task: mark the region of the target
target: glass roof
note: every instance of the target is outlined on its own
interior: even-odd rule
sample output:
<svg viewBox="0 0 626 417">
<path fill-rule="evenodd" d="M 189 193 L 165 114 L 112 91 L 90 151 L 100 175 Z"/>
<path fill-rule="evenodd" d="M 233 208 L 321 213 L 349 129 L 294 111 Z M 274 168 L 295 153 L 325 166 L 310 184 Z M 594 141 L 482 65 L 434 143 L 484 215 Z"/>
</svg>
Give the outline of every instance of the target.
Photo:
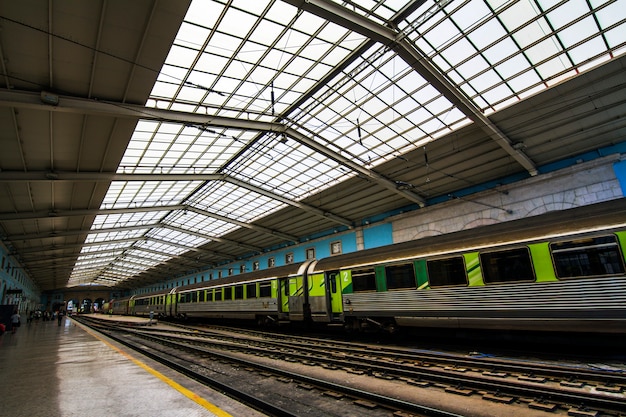
<svg viewBox="0 0 626 417">
<path fill-rule="evenodd" d="M 351 28 L 341 26 L 341 18 L 322 18 L 282 1 L 268 0 L 246 1 L 193 0 L 145 106 L 252 121 L 279 122 L 313 139 L 330 151 L 369 169 L 471 123 L 467 115 L 386 44 L 370 41 L 359 28 L 363 22 L 372 22 L 385 31 L 396 27 L 394 34 L 422 56 L 424 63 L 443 75 L 478 112 L 488 115 L 624 52 L 626 27 L 626 0 L 528 0 L 510 1 L 498 0 L 386 1 L 382 0 L 320 1 L 360 17 Z M 164 175 L 149 181 L 113 181 L 69 283 L 116 283 L 241 227 L 237 222 L 252 222 L 285 207 L 284 199 L 298 201 L 356 175 L 350 168 L 287 136 L 275 133 L 183 123 L 171 123 L 142 120 L 137 126 L 119 168 L 118 173 Z M 167 180 L 166 174 L 220 174 L 240 182 L 214 179 Z M 151 211 L 132 211 L 150 206 Z M 198 210 L 181 209 L 181 204 Z"/>
</svg>

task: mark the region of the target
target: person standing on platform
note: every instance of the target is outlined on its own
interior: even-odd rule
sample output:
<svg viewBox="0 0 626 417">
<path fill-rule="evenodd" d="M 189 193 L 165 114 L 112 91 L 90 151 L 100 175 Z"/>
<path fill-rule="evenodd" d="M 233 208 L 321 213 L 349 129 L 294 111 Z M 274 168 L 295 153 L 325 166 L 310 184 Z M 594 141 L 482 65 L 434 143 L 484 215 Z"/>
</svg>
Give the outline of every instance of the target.
<svg viewBox="0 0 626 417">
<path fill-rule="evenodd" d="M 20 318 L 21 318 L 17 310 L 16 309 L 14 313 L 11 317 L 12 333 L 13 334 L 14 334 L 19 326 L 20 326 Z"/>
<path fill-rule="evenodd" d="M 61 326 L 62 322 L 63 315 L 64 315 L 62 310 L 60 308 L 57 313 L 57 318 L 58 326 Z"/>
</svg>

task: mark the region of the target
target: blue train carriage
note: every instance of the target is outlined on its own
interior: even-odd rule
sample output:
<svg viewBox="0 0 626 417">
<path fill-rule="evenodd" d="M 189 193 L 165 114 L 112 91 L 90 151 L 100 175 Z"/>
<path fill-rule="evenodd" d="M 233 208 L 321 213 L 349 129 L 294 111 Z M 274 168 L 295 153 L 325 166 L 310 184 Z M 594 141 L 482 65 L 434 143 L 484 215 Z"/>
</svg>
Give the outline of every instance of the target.
<svg viewBox="0 0 626 417">
<path fill-rule="evenodd" d="M 330 294 L 329 314 L 344 315 L 346 327 L 353 329 L 378 328 L 393 331 L 399 326 L 468 328 L 546 331 L 626 333 L 626 283 L 624 254 L 626 250 L 626 199 L 616 201 L 438 236 L 333 257 L 317 262 L 315 273 L 332 277 L 338 274 L 342 297 L 342 307 L 332 304 L 336 299 Z"/>
<path fill-rule="evenodd" d="M 164 317 L 169 315 L 169 295 L 176 290 L 174 289 L 166 289 L 146 294 L 136 295 L 132 297 L 129 304 L 130 314 L 145 317 L 149 317 L 152 311 L 154 317 Z"/>
<path fill-rule="evenodd" d="M 196 317 L 201 318 L 254 320 L 260 324 L 267 324 L 287 321 L 289 317 L 288 296 L 279 291 L 279 280 L 284 283 L 291 277 L 295 277 L 301 274 L 302 263 L 298 263 L 251 272 L 177 288 L 176 315 L 189 318 Z"/>
</svg>

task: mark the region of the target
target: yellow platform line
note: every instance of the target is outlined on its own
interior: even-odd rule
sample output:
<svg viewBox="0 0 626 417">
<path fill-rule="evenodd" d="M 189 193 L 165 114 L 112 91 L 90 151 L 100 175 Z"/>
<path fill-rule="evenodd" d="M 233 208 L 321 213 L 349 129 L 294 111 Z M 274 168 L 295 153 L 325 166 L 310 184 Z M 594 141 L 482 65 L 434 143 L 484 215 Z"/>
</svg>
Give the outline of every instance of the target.
<svg viewBox="0 0 626 417">
<path fill-rule="evenodd" d="M 233 417 L 233 416 L 201 397 L 195 393 L 179 384 L 146 364 L 138 360 L 101 337 L 100 335 L 81 325 L 85 331 L 96 338 L 134 363 L 161 380 L 185 396 L 214 414 L 219 417 Z"/>
</svg>

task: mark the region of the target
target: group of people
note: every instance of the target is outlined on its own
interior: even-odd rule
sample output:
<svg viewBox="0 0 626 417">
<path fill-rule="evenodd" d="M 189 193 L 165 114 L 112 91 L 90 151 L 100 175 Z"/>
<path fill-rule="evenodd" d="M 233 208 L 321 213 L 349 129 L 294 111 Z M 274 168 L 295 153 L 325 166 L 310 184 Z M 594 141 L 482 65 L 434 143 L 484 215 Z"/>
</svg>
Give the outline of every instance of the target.
<svg viewBox="0 0 626 417">
<path fill-rule="evenodd" d="M 57 318 L 58 326 L 61 326 L 62 322 L 62 319 L 65 314 L 63 310 L 53 312 L 52 314 L 46 311 L 42 313 L 41 311 L 32 311 L 28 316 L 27 321 L 29 325 L 33 320 L 38 320 L 43 317 L 43 320 L 46 321 L 53 320 L 54 316 Z M 21 325 L 21 316 L 16 309 L 10 318 L 11 333 L 15 334 L 17 330 Z M 0 323 L 0 335 L 4 333 L 7 330 L 5 324 Z"/>
</svg>

